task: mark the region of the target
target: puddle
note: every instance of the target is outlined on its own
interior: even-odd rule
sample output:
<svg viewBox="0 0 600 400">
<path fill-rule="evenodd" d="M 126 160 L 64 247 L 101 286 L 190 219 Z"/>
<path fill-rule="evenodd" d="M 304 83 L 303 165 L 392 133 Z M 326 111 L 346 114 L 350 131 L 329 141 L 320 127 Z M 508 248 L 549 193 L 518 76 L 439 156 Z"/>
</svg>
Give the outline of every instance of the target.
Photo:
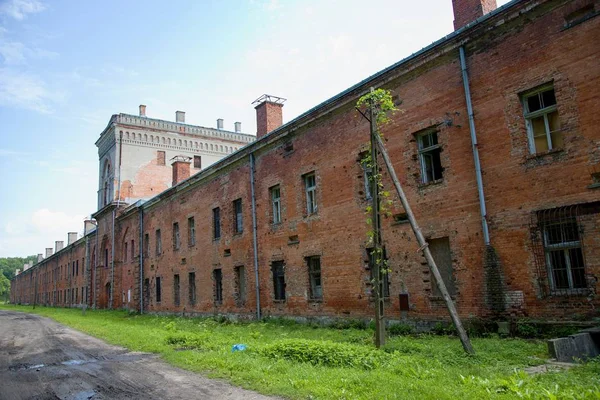
<svg viewBox="0 0 600 400">
<path fill-rule="evenodd" d="M 70 360 L 63 362 L 60 364 L 68 366 L 73 365 L 80 365 L 88 362 L 90 361 L 78 360 Z"/>
<path fill-rule="evenodd" d="M 96 393 L 94 390 L 90 390 L 86 391 L 83 391 L 75 394 L 73 397 L 74 400 L 86 400 L 90 399 L 94 397 Z"/>
<path fill-rule="evenodd" d="M 8 370 L 9 369 L 11 371 L 16 371 L 34 369 L 39 369 L 44 367 L 47 365 L 43 364 L 30 365 L 24 364 L 16 364 L 18 365 L 9 366 Z"/>
</svg>

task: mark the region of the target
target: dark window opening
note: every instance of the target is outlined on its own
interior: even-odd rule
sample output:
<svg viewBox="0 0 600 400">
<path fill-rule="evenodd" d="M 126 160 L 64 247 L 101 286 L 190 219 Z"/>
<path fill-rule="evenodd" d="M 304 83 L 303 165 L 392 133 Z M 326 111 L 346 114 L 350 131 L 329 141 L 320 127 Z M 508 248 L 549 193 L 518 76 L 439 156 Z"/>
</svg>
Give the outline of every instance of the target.
<svg viewBox="0 0 600 400">
<path fill-rule="evenodd" d="M 246 300 L 246 290 L 245 271 L 244 266 L 235 267 L 235 288 L 236 300 L 239 306 L 243 305 Z"/>
<path fill-rule="evenodd" d="M 173 291 L 174 289 L 174 305 L 179 307 L 180 303 L 180 277 L 177 273 L 174 276 Z"/>
<path fill-rule="evenodd" d="M 189 305 L 195 305 L 196 303 L 196 281 L 195 272 L 190 272 L 188 275 L 189 300 Z"/>
<path fill-rule="evenodd" d="M 307 259 L 309 278 L 310 299 L 315 300 L 320 300 L 323 298 L 320 257 L 318 256 L 307 257 Z"/>
<path fill-rule="evenodd" d="M 242 233 L 243 231 L 243 224 L 242 203 L 242 199 L 238 199 L 233 202 L 234 220 L 234 227 L 235 233 Z"/>
<path fill-rule="evenodd" d="M 159 303 L 161 302 L 161 279 L 160 277 L 156 277 L 156 302 Z"/>
<path fill-rule="evenodd" d="M 420 159 L 422 183 L 430 183 L 443 179 L 443 168 L 441 164 L 441 147 L 438 141 L 438 134 L 437 130 L 418 135 L 418 149 L 419 159 Z"/>
<path fill-rule="evenodd" d="M 220 216 L 220 208 L 218 207 L 213 209 L 213 238 L 215 239 L 219 239 L 221 235 Z"/>
<path fill-rule="evenodd" d="M 213 271 L 214 289 L 214 300 L 216 304 L 218 304 L 222 303 L 223 299 L 222 278 L 222 270 L 220 269 L 214 269 Z"/>
<path fill-rule="evenodd" d="M 285 280 L 285 269 L 283 261 L 274 261 L 271 266 L 273 278 L 274 299 L 277 301 L 285 301 L 286 297 L 286 293 L 285 288 L 286 287 Z"/>
<path fill-rule="evenodd" d="M 201 169 L 201 156 L 194 156 L 194 168 L 199 169 Z"/>
</svg>

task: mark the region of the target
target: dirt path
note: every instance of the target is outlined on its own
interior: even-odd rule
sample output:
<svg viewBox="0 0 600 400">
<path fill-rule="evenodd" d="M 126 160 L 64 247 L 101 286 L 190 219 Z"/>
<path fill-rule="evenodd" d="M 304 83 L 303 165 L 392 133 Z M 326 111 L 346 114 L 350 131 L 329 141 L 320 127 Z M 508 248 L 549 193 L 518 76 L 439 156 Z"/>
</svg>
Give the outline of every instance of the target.
<svg viewBox="0 0 600 400">
<path fill-rule="evenodd" d="M 154 355 L 142 353 L 132 353 L 123 348 L 109 345 L 100 340 L 66 327 L 52 320 L 35 315 L 9 311 L 0 311 L 0 400 L 27 399 L 168 399 L 268 399 L 268 397 L 232 386 L 221 381 L 208 379 L 199 375 L 168 365 Z"/>
</svg>

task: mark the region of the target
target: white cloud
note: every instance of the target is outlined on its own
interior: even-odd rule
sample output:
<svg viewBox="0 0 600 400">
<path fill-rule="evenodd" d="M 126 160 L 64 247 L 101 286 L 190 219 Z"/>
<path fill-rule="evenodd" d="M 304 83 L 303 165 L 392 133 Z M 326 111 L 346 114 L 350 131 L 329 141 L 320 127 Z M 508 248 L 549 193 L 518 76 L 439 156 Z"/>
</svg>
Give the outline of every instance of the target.
<svg viewBox="0 0 600 400">
<path fill-rule="evenodd" d="M 41 113 L 48 114 L 52 112 L 51 103 L 58 100 L 57 95 L 49 92 L 43 80 L 36 76 L 25 72 L 21 72 L 6 68 L 0 68 L 0 106 L 9 106 L 33 110 Z"/>
<path fill-rule="evenodd" d="M 20 21 L 26 18 L 27 14 L 31 14 L 40 12 L 46 9 L 46 6 L 42 2 L 35 0 L 8 0 L 0 5 L 0 14 L 6 15 Z"/>
</svg>

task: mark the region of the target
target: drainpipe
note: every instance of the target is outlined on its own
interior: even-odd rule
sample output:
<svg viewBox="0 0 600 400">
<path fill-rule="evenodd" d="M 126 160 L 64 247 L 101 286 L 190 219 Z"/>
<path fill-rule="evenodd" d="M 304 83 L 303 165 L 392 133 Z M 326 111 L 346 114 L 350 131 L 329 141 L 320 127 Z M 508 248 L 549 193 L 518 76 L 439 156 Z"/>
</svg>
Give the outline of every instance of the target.
<svg viewBox="0 0 600 400">
<path fill-rule="evenodd" d="M 143 309 L 144 293 L 143 282 L 144 278 L 143 273 L 143 208 L 140 204 L 139 209 L 139 246 L 138 244 L 139 252 L 139 266 L 140 270 L 139 293 L 139 304 L 140 314 L 143 314 Z"/>
<path fill-rule="evenodd" d="M 251 197 L 252 218 L 253 230 L 253 241 L 254 263 L 255 280 L 256 300 L 256 311 L 257 319 L 260 320 L 261 318 L 260 299 L 260 285 L 259 281 L 258 258 L 257 229 L 256 207 L 255 186 L 254 181 L 255 161 L 254 154 L 250 152 L 250 175 Z"/>
<path fill-rule="evenodd" d="M 113 309 L 113 303 L 114 281 L 114 267 L 115 245 L 115 219 L 116 209 L 113 209 L 112 214 L 112 234 L 111 257 L 111 284 L 109 300 L 109 309 Z"/>
<path fill-rule="evenodd" d="M 472 106 L 468 75 L 466 65 L 464 46 L 461 46 L 459 49 L 462 74 L 466 102 L 469 119 L 469 124 L 473 155 L 475 166 L 476 178 L 479 200 L 482 226 L 484 241 L 486 246 L 490 246 L 490 240 L 487 219 L 487 214 L 484 195 L 482 177 L 480 162 L 478 151 L 478 144 L 476 134 L 474 119 L 474 115 Z"/>
<path fill-rule="evenodd" d="M 97 272 L 98 263 L 99 245 L 99 223 L 97 220 L 95 233 L 96 239 L 95 253 L 94 268 L 94 277 L 92 284 L 94 285 L 93 292 L 94 297 L 93 298 L 93 308 L 96 309 L 97 289 L 97 283 L 98 279 Z"/>
</svg>

